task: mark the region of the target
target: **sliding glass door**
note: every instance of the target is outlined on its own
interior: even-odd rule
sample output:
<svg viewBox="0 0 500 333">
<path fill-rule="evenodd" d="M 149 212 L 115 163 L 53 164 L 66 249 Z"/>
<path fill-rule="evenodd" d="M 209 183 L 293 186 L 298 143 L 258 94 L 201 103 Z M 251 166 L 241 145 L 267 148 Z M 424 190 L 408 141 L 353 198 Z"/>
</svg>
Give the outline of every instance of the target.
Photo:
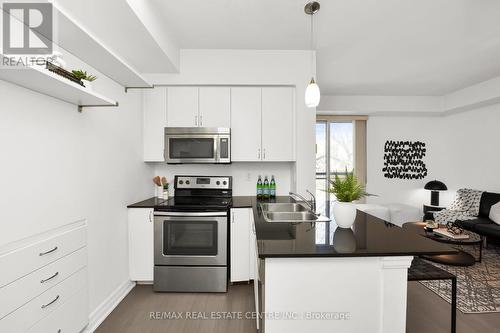
<svg viewBox="0 0 500 333">
<path fill-rule="evenodd" d="M 330 214 L 330 206 L 331 201 L 336 200 L 334 196 L 326 191 L 329 186 L 329 180 L 336 173 L 344 176 L 346 172 L 352 172 L 354 168 L 354 121 L 341 121 L 319 120 L 316 123 L 316 192 L 318 203 L 318 211 L 328 215 Z"/>
</svg>

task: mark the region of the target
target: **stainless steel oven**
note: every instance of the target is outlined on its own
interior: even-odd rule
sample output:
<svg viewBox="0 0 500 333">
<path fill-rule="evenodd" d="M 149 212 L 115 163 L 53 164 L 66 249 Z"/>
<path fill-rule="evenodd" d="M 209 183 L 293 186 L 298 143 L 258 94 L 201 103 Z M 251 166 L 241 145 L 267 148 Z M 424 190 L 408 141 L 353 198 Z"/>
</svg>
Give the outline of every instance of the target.
<svg viewBox="0 0 500 333">
<path fill-rule="evenodd" d="M 213 128 L 191 127 L 165 127 L 165 154 L 164 152 L 165 161 L 170 164 L 191 163 L 208 163 L 219 164 L 231 162 L 231 141 L 229 128 Z"/>
<path fill-rule="evenodd" d="M 154 291 L 201 292 L 227 292 L 228 268 L 228 212 L 232 197 L 232 177 L 216 176 L 176 176 L 174 182 L 174 197 L 168 200 L 165 204 L 155 207 L 154 220 Z"/>
<path fill-rule="evenodd" d="M 227 212 L 155 212 L 154 223 L 155 265 L 227 265 Z"/>
</svg>

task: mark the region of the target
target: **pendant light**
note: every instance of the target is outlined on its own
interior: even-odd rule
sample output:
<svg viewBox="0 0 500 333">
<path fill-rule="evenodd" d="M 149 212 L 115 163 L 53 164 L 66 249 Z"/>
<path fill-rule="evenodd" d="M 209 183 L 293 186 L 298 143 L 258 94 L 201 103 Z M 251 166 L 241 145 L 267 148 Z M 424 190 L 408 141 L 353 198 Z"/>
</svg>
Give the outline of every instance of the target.
<svg viewBox="0 0 500 333">
<path fill-rule="evenodd" d="M 314 44 L 313 40 L 314 34 L 314 24 L 313 19 L 314 15 L 318 12 L 320 8 L 320 4 L 315 1 L 311 1 L 304 6 L 304 12 L 311 17 L 311 30 L 310 28 L 311 36 L 310 40 L 311 58 L 311 70 L 313 75 L 305 91 L 305 103 L 307 107 L 313 108 L 318 106 L 320 101 L 320 91 L 319 87 L 316 83 L 314 77 Z"/>
</svg>

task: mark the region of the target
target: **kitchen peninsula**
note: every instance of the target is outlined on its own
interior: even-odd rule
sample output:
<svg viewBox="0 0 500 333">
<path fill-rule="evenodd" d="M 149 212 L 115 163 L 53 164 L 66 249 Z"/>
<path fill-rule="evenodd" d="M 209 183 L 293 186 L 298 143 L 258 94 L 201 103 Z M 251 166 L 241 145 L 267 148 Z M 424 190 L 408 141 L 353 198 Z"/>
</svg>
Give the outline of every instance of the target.
<svg viewBox="0 0 500 333">
<path fill-rule="evenodd" d="M 420 236 L 413 232 L 403 229 L 358 210 L 355 223 L 351 229 L 338 228 L 334 221 L 323 223 L 300 223 L 266 222 L 263 217 L 262 210 L 257 199 L 251 199 L 257 243 L 260 311 L 265 313 L 261 325 L 265 332 L 353 332 L 404 333 L 406 328 L 407 271 L 414 256 L 456 253 L 454 249 Z M 295 202 L 290 197 L 278 197 L 275 202 Z"/>
</svg>

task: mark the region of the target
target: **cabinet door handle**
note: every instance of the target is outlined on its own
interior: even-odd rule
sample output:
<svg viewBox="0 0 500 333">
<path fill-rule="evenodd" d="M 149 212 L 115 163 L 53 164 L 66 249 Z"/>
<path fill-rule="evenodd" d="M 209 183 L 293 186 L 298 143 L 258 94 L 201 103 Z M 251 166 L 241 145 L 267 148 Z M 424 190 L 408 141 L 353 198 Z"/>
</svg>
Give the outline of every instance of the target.
<svg viewBox="0 0 500 333">
<path fill-rule="evenodd" d="M 51 253 L 56 251 L 58 248 L 56 245 L 54 248 L 45 252 L 43 252 L 39 253 L 39 256 L 43 256 Z"/>
<path fill-rule="evenodd" d="M 44 309 L 56 302 L 60 297 L 58 294 L 55 299 L 50 302 L 46 304 L 44 304 L 40 307 L 43 309 Z"/>
<path fill-rule="evenodd" d="M 263 149 L 263 159 L 266 159 L 266 149 Z"/>
<path fill-rule="evenodd" d="M 49 281 L 53 279 L 59 275 L 59 272 L 56 272 L 56 273 L 49 277 L 45 279 L 43 279 L 39 282 L 43 284 L 44 283 Z"/>
<path fill-rule="evenodd" d="M 152 216 L 153 211 L 150 211 L 149 214 L 149 220 L 152 224 L 152 221 L 153 223 Z"/>
<path fill-rule="evenodd" d="M 260 161 L 261 157 L 261 150 L 259 147 L 258 152 L 258 158 Z"/>
<path fill-rule="evenodd" d="M 199 117 L 199 120 L 200 126 L 203 126 L 203 118 L 201 114 Z"/>
<path fill-rule="evenodd" d="M 235 220 L 234 216 L 234 212 L 232 212 L 232 217 L 231 221 L 233 224 Z"/>
</svg>

